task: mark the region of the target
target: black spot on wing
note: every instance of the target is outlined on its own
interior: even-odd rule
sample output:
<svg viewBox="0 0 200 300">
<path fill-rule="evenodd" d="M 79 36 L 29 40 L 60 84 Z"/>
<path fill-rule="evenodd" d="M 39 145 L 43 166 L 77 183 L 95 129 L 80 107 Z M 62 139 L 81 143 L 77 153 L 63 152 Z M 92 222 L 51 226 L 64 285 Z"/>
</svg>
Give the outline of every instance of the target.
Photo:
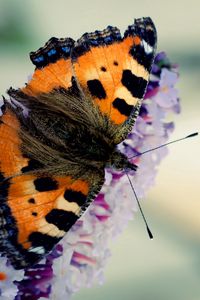
<svg viewBox="0 0 200 300">
<path fill-rule="evenodd" d="M 138 77 L 135 75 L 129 70 L 124 70 L 123 73 L 121 81 L 124 86 L 131 92 L 132 96 L 138 98 L 142 99 L 146 89 L 147 83 L 147 81 L 141 77 Z"/>
<path fill-rule="evenodd" d="M 37 216 L 39 214 L 36 212 L 32 212 L 33 217 L 34 216 Z"/>
<path fill-rule="evenodd" d="M 69 97 L 70 96 L 68 95 L 75 96 L 78 98 L 80 97 L 81 99 L 81 95 L 80 90 L 77 84 L 76 80 L 74 76 L 72 76 L 71 79 L 71 86 L 67 89 L 63 87 L 55 88 L 54 91 L 58 93 L 67 96 L 65 97 Z"/>
<path fill-rule="evenodd" d="M 36 203 L 34 198 L 30 198 L 28 201 L 29 203 L 34 204 Z"/>
<path fill-rule="evenodd" d="M 80 206 L 82 206 L 86 201 L 86 197 L 82 192 L 78 192 L 70 189 L 67 189 L 64 194 L 64 198 L 68 201 L 71 202 L 75 202 Z"/>
<path fill-rule="evenodd" d="M 46 221 L 55 225 L 60 229 L 58 230 L 63 230 L 66 232 L 71 228 L 73 224 L 77 221 L 78 217 L 77 215 L 70 211 L 69 212 L 64 210 L 58 209 L 54 209 L 46 215 Z"/>
<path fill-rule="evenodd" d="M 130 116 L 131 113 L 134 107 L 135 106 L 127 104 L 125 100 L 120 98 L 116 98 L 113 102 L 113 107 L 117 109 L 120 113 L 126 116 Z"/>
<path fill-rule="evenodd" d="M 80 91 L 77 84 L 76 80 L 74 76 L 72 76 L 71 81 L 72 84 L 71 87 L 68 88 L 67 92 L 71 94 L 72 96 L 75 95 L 78 97 L 81 95 Z"/>
<path fill-rule="evenodd" d="M 106 72 L 107 70 L 103 65 L 101 68 L 101 71 Z"/>
<path fill-rule="evenodd" d="M 134 46 L 130 49 L 130 53 L 133 58 L 149 72 L 150 72 L 152 64 L 154 57 L 154 53 L 146 53 L 143 45 L 141 43 L 140 45 Z"/>
<path fill-rule="evenodd" d="M 9 180 L 5 178 L 1 172 L 0 173 L 0 200 L 3 201 L 7 200 L 8 194 L 8 192 L 10 184 Z"/>
<path fill-rule="evenodd" d="M 88 88 L 92 96 L 94 96 L 98 98 L 99 99 L 105 99 L 106 97 L 106 93 L 104 88 L 102 84 L 99 80 L 95 79 L 93 80 L 88 80 L 87 82 Z"/>
<path fill-rule="evenodd" d="M 44 247 L 44 248 L 47 252 L 51 250 L 59 241 L 62 238 L 58 238 L 50 236 L 49 235 L 38 232 L 34 232 L 29 235 L 29 240 L 31 243 L 33 248 L 34 247 Z"/>
<path fill-rule="evenodd" d="M 31 159 L 28 161 L 28 165 L 22 168 L 21 171 L 23 173 L 24 173 L 35 170 L 41 168 L 42 168 L 43 165 L 36 160 L 35 159 Z"/>
<path fill-rule="evenodd" d="M 58 185 L 57 181 L 54 180 L 50 177 L 40 177 L 42 178 L 38 178 L 34 180 L 35 189 L 40 192 L 49 191 L 58 189 Z"/>
</svg>

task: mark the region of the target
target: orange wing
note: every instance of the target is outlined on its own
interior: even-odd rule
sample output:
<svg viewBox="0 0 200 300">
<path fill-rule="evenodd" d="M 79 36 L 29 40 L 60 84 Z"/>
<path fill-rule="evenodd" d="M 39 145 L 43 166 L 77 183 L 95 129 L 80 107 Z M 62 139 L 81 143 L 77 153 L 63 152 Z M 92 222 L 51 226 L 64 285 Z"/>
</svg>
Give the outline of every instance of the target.
<svg viewBox="0 0 200 300">
<path fill-rule="evenodd" d="M 104 177 L 99 182 L 99 175 L 92 183 L 85 179 L 74 179 L 69 176 L 58 176 L 44 175 L 39 177 L 32 174 L 26 174 L 26 172 L 34 168 L 34 161 L 24 157 L 21 151 L 20 130 L 20 125 L 15 115 L 8 108 L 6 111 L 1 118 L 0 123 L 0 199 L 1 203 L 0 210 L 0 249 L 2 253 L 8 256 L 11 262 L 16 269 L 20 269 L 33 265 L 47 254 L 72 226 L 81 215 L 89 204 L 95 198 L 94 193 L 97 193 L 103 183 Z"/>
<path fill-rule="evenodd" d="M 83 90 L 84 94 L 93 98 L 95 104 L 99 107 L 102 114 L 107 116 L 115 125 L 121 125 L 130 120 L 132 115 L 135 119 L 138 112 L 148 83 L 151 66 L 154 58 L 156 46 L 156 32 L 154 24 L 150 18 L 136 19 L 134 24 L 129 26 L 122 37 L 119 30 L 115 27 L 108 26 L 105 30 L 85 34 L 76 42 L 69 38 L 63 39 L 51 38 L 45 45 L 37 51 L 30 54 L 32 62 L 37 66 L 32 78 L 27 85 L 27 86 L 20 90 L 29 96 L 36 96 L 41 93 L 48 93 L 55 89 L 63 88 L 67 90 L 71 88 L 74 82 L 71 78 L 75 77 L 77 86 Z"/>
<path fill-rule="evenodd" d="M 156 41 L 156 33 L 154 25 L 150 18 L 137 19 L 133 25 L 128 27 L 123 37 L 121 37 L 120 31 L 115 27 L 108 26 L 105 30 L 84 34 L 77 42 L 72 50 L 73 66 L 77 80 L 85 94 L 89 94 L 93 98 L 95 103 L 99 106 L 101 112 L 109 117 L 114 124 L 119 125 L 124 123 L 131 115 L 140 104 L 145 92 L 149 78 L 149 74 L 155 53 Z"/>
<path fill-rule="evenodd" d="M 79 87 L 88 98 L 92 98 L 94 102 L 99 108 L 101 113 L 106 116 L 114 125 L 121 125 L 129 123 L 133 124 L 139 111 L 140 106 L 148 83 L 151 66 L 155 55 L 156 43 L 156 30 L 151 18 L 136 19 L 134 24 L 129 26 L 122 37 L 119 30 L 115 27 L 108 26 L 105 30 L 92 33 L 86 33 L 76 42 L 69 38 L 61 39 L 53 38 L 48 41 L 45 46 L 37 51 L 30 54 L 32 62 L 36 65 L 36 69 L 31 80 L 21 91 L 30 96 L 36 96 L 42 93 L 48 94 L 54 89 L 72 89 L 76 80 L 76 89 Z M 78 95 L 83 99 L 83 95 Z"/>
<path fill-rule="evenodd" d="M 74 41 L 70 38 L 62 39 L 52 38 L 45 44 L 46 45 L 38 50 L 38 51 L 30 53 L 30 57 L 34 65 L 36 65 L 36 69 L 31 79 L 26 86 L 21 90 L 26 94 L 30 96 L 36 96 L 41 93 L 48 93 L 57 88 L 62 88 L 69 89 L 72 85 L 72 69 L 70 56 Z"/>
<path fill-rule="evenodd" d="M 20 246 L 23 250 L 19 252 L 22 256 L 19 261 L 16 260 L 16 256 L 11 255 L 10 260 L 16 268 L 21 268 L 33 265 L 47 254 L 59 241 L 78 219 L 82 213 L 82 207 L 88 202 L 87 197 L 89 192 L 90 184 L 84 180 L 74 180 L 70 177 L 42 177 L 38 178 L 33 176 L 23 175 L 14 179 L 9 182 L 9 193 L 6 203 L 10 209 L 10 213 L 15 222 L 17 233 L 15 236 L 15 244 L 10 241 L 13 247 Z M 10 240 L 10 235 L 8 240 Z"/>
</svg>

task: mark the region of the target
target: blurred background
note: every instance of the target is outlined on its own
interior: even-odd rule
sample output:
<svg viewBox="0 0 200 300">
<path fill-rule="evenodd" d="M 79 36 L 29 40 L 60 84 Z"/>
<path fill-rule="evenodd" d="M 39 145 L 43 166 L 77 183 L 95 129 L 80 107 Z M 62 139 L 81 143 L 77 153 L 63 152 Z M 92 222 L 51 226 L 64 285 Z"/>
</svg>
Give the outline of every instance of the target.
<svg viewBox="0 0 200 300">
<path fill-rule="evenodd" d="M 89 299 L 102 300 L 114 299 L 137 300 L 200 300 L 200 294 L 200 158 L 200 138 L 198 137 L 169 146 L 169 154 L 160 165 L 155 187 L 150 190 L 142 203 L 145 214 L 155 238 L 152 242 L 147 237 L 143 222 L 139 213 L 120 237 L 116 241 L 111 243 L 112 254 L 105 271 L 105 285 L 82 290 L 73 296 L 73 300 Z M 150 0 L 109 0 L 86 0 L 82 1 L 54 0 L 0 0 L 0 92 L 3 96 L 8 87 L 21 87 L 33 71 L 33 67 L 29 59 L 28 52 L 40 48 L 51 36 L 79 38 L 84 32 L 105 28 L 108 24 L 118 26 L 123 32 L 127 26 L 132 23 L 134 17 L 149 16 L 155 21 L 158 33 L 158 50 L 165 50 L 171 61 L 178 63 L 180 67 L 180 79 L 178 85 L 182 106 L 182 113 L 178 116 L 173 116 L 176 127 L 171 139 L 179 138 L 195 131 L 200 130 L 200 25 L 199 18 L 200 4 L 199 0 L 184 1 L 184 0 L 169 1 Z"/>
</svg>

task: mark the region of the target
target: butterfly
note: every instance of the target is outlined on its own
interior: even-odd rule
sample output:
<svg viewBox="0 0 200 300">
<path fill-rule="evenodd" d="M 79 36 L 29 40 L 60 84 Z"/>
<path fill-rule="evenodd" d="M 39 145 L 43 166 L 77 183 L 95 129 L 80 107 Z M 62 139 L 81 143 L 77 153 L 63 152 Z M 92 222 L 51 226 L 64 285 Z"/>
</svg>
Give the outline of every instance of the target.
<svg viewBox="0 0 200 300">
<path fill-rule="evenodd" d="M 3 114 L 0 119 L 0 253 L 8 258 L 15 269 L 21 269 L 32 266 L 45 257 L 68 231 L 87 208 L 99 192 L 104 182 L 105 167 L 111 167 L 117 170 L 136 170 L 136 165 L 130 162 L 126 156 L 118 151 L 117 145 L 125 139 L 135 123 L 148 82 L 151 68 L 154 59 L 156 47 L 156 29 L 151 19 L 147 17 L 134 20 L 134 24 L 130 25 L 122 37 L 118 28 L 109 26 L 102 31 L 96 31 L 92 33 L 86 33 L 76 41 L 70 38 L 52 38 L 38 51 L 29 53 L 31 60 L 36 67 L 33 75 L 29 82 L 22 88 L 16 90 L 11 87 L 7 92 L 10 99 L 4 99 Z"/>
</svg>

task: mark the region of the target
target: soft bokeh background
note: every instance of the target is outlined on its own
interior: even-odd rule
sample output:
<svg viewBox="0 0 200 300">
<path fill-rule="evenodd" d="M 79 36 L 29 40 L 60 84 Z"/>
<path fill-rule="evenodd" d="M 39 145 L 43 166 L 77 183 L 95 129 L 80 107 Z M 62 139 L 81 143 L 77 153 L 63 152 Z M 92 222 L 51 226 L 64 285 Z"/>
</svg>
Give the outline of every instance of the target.
<svg viewBox="0 0 200 300">
<path fill-rule="evenodd" d="M 155 187 L 151 189 L 142 205 L 155 238 L 152 242 L 147 237 L 140 214 L 137 214 L 135 220 L 131 222 L 125 232 L 111 245 L 113 254 L 106 268 L 104 285 L 82 290 L 74 296 L 73 300 L 87 299 L 106 300 L 114 298 L 118 300 L 200 300 L 200 294 L 200 158 L 200 140 L 198 136 L 197 138 L 171 145 L 169 155 L 160 166 Z M 199 0 L 186 1 L 182 0 L 173 1 L 147 0 L 100 0 L 71 1 L 65 0 L 17 0 L 0 0 L 0 93 L 5 95 L 5 90 L 11 86 L 15 87 L 22 86 L 33 69 L 28 57 L 29 52 L 40 47 L 52 36 L 63 37 L 70 36 L 76 39 L 84 32 L 103 28 L 109 24 L 118 26 L 123 31 L 128 24 L 132 23 L 134 17 L 151 16 L 155 23 L 158 31 L 158 50 L 166 50 L 172 62 L 177 62 L 180 66 L 180 80 L 178 86 L 182 103 L 182 114 L 175 117 L 176 129 L 171 139 L 181 137 L 200 129 L 200 25 L 199 18 L 200 4 Z"/>
</svg>

